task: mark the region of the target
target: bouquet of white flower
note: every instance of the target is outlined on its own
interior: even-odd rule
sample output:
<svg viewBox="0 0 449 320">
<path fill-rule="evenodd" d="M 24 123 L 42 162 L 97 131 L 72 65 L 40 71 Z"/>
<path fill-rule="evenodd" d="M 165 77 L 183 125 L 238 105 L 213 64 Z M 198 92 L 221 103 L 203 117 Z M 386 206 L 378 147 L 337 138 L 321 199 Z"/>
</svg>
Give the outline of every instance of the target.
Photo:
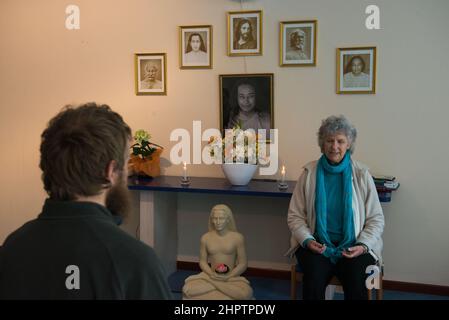
<svg viewBox="0 0 449 320">
<path fill-rule="evenodd" d="M 230 130 L 226 130 L 224 138 L 218 137 L 211 137 L 208 144 L 211 157 L 219 163 L 238 163 L 259 164 L 258 154 L 259 148 L 259 143 L 257 135 L 253 129 L 242 130 L 239 125 Z"/>
</svg>

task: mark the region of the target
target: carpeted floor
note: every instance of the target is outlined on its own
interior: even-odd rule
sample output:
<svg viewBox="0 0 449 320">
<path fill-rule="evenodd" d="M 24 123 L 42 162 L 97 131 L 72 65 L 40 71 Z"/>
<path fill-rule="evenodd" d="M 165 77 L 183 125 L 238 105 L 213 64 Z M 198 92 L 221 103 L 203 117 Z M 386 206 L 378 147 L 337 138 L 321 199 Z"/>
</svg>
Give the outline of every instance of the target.
<svg viewBox="0 0 449 320">
<path fill-rule="evenodd" d="M 290 300 L 290 280 L 273 279 L 257 277 L 248 277 L 254 292 L 255 300 Z M 384 300 L 449 300 L 449 296 L 443 296 L 423 294 L 407 292 L 384 290 Z M 169 283 L 172 289 L 174 297 L 177 299 L 182 299 L 182 288 L 185 278 L 197 272 L 182 270 L 178 270 L 178 271 L 169 276 Z M 334 300 L 343 300 L 343 294 L 339 293 L 335 293 Z M 301 299 L 301 287 L 299 284 L 298 289 L 298 299 Z"/>
</svg>

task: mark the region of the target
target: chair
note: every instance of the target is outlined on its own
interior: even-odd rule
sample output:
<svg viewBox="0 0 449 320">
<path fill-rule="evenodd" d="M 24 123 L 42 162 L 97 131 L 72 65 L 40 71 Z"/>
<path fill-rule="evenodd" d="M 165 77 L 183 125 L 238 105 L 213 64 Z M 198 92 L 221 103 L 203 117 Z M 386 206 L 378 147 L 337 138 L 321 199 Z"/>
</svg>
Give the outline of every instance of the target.
<svg viewBox="0 0 449 320">
<path fill-rule="evenodd" d="M 300 264 L 295 264 L 291 266 L 291 299 L 296 301 L 297 282 L 301 282 L 303 277 L 303 273 Z M 380 276 L 379 283 L 379 289 L 376 290 L 376 300 L 383 300 L 383 267 L 381 267 L 381 271 L 379 275 Z M 333 276 L 330 281 L 329 285 L 341 286 L 342 284 L 336 276 Z M 373 299 L 372 291 L 376 289 L 368 289 L 368 301 Z"/>
</svg>

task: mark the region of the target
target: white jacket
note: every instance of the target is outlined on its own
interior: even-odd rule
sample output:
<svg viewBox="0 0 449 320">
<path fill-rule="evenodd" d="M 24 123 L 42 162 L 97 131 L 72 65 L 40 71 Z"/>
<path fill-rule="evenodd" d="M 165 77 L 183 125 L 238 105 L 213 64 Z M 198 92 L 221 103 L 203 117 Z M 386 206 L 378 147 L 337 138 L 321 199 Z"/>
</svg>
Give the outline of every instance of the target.
<svg viewBox="0 0 449 320">
<path fill-rule="evenodd" d="M 374 258 L 382 264 L 381 252 L 383 244 L 381 238 L 384 227 L 384 218 L 382 208 L 380 204 L 376 187 L 367 167 L 358 161 L 352 160 L 352 206 L 354 218 L 354 226 L 356 238 L 356 242 L 360 242 L 366 245 Z M 288 212 L 288 225 L 292 235 L 290 242 L 290 247 L 286 254 L 291 257 L 302 243 L 308 238 L 312 238 L 315 231 L 316 220 L 315 205 L 315 193 L 317 161 L 313 161 L 304 166 L 304 170 L 299 179 L 293 192 Z"/>
</svg>

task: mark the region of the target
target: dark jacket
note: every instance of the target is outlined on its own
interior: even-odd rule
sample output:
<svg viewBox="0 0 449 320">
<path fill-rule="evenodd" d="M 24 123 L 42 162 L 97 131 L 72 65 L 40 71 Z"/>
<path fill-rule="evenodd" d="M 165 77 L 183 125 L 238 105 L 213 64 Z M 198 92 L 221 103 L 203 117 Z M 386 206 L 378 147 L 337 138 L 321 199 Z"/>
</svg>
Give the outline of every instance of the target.
<svg viewBox="0 0 449 320">
<path fill-rule="evenodd" d="M 152 248 L 129 235 L 117 226 L 110 211 L 101 205 L 89 202 L 56 201 L 46 200 L 42 212 L 37 219 L 30 221 L 7 237 L 0 251 L 0 299 L 168 299 L 172 298 L 164 271 Z M 76 266 L 79 271 L 79 289 L 74 289 L 76 272 L 68 266 Z"/>
</svg>

